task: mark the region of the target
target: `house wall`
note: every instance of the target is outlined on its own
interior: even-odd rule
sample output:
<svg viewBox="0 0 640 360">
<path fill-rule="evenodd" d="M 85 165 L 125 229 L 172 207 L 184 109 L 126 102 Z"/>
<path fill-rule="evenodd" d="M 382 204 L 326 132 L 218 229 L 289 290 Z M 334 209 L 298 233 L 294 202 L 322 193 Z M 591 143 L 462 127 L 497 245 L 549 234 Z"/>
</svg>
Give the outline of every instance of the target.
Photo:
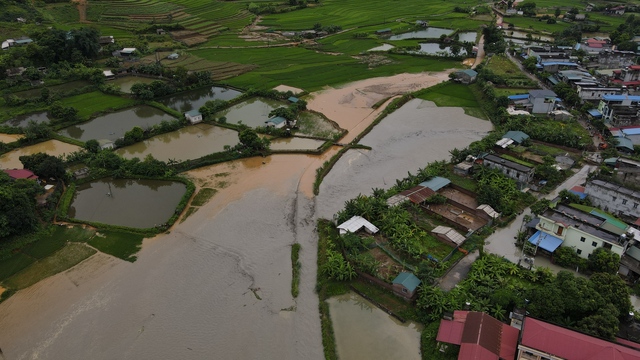
<svg viewBox="0 0 640 360">
<path fill-rule="evenodd" d="M 530 182 L 533 178 L 534 173 L 534 169 L 532 168 L 527 172 L 520 171 L 507 167 L 502 164 L 496 163 L 485 159 L 484 164 L 489 167 L 493 169 L 499 169 L 502 173 L 511 178 L 518 181 L 523 182 Z"/>
<path fill-rule="evenodd" d="M 533 104 L 532 113 L 548 113 L 553 110 L 555 103 L 555 101 L 548 102 L 547 103 L 545 98 L 534 98 L 533 100 L 532 98 Z"/>
<path fill-rule="evenodd" d="M 598 56 L 598 64 L 601 64 L 600 68 L 623 68 L 635 64 L 635 60 L 636 56 L 632 53 L 608 52 L 600 52 Z"/>
<path fill-rule="evenodd" d="M 554 356 L 550 354 L 527 347 L 523 345 L 519 345 L 518 348 L 517 360 L 565 360 L 561 358 Z"/>
<path fill-rule="evenodd" d="M 583 88 L 579 86 L 577 88 L 578 96 L 583 100 L 600 100 L 603 95 L 618 95 L 622 93 L 622 89 L 616 88 Z"/>
<path fill-rule="evenodd" d="M 542 216 L 539 216 L 540 221 L 536 227 L 537 229 L 550 234 L 563 240 L 562 246 L 570 247 L 577 251 L 579 256 L 586 259 L 594 250 L 607 244 L 611 245 L 611 251 L 621 256 L 622 256 L 624 248 L 621 245 L 612 243 L 573 227 L 566 227 Z M 562 228 L 562 234 L 558 233 L 559 228 Z"/>
<path fill-rule="evenodd" d="M 591 182 L 587 182 L 585 188 L 585 192 L 593 204 L 609 212 L 634 218 L 640 217 L 640 199 L 629 195 L 620 193 L 614 190 L 599 186 Z"/>
</svg>

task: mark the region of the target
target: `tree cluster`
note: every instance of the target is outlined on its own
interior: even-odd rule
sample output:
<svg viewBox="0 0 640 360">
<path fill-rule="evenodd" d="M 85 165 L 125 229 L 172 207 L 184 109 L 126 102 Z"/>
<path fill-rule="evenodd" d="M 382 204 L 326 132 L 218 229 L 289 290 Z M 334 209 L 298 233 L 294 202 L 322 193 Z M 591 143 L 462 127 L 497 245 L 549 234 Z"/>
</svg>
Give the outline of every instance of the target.
<svg viewBox="0 0 640 360">
<path fill-rule="evenodd" d="M 43 190 L 35 181 L 23 179 L 13 180 L 5 173 L 0 170 L 0 240 L 4 240 L 9 236 L 32 232 L 38 228 L 38 221 L 35 196 L 43 192 Z"/>
</svg>

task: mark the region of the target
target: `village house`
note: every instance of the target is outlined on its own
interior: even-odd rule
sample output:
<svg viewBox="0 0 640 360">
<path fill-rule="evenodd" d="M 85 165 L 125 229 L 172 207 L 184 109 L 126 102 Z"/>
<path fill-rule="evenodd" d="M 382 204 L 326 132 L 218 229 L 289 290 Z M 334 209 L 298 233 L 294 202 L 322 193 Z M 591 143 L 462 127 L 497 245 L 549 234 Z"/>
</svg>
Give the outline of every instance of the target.
<svg viewBox="0 0 640 360">
<path fill-rule="evenodd" d="M 586 85 L 584 86 L 580 85 L 576 85 L 576 90 L 579 96 L 582 101 L 588 101 L 599 102 L 603 95 L 618 95 L 622 94 L 622 89 L 614 87 L 594 87 Z"/>
<path fill-rule="evenodd" d="M 587 182 L 585 186 L 585 192 L 593 205 L 623 217 L 635 219 L 640 217 L 640 192 L 628 188 L 623 186 L 601 180 L 593 180 Z"/>
<path fill-rule="evenodd" d="M 124 49 L 114 51 L 112 54 L 114 56 L 118 57 L 129 58 L 129 59 L 133 57 L 137 51 L 137 49 L 135 48 L 122 48 Z"/>
<path fill-rule="evenodd" d="M 634 65 L 636 62 L 637 56 L 634 51 L 625 51 L 605 49 L 600 52 L 595 60 L 595 64 L 597 64 L 597 67 L 601 69 L 618 69 Z M 589 63 L 588 66 L 589 68 L 593 67 L 593 63 Z"/>
<path fill-rule="evenodd" d="M 192 124 L 196 124 L 202 122 L 203 120 L 203 116 L 200 112 L 199 110 L 195 109 L 184 113 L 185 118 Z"/>
<path fill-rule="evenodd" d="M 450 227 L 439 225 L 430 232 L 438 239 L 449 246 L 456 247 L 460 246 L 466 239 L 465 237 L 452 228 Z"/>
<path fill-rule="evenodd" d="M 169 60 L 175 60 L 179 58 L 179 54 L 177 53 L 173 53 L 167 56 L 168 61 Z"/>
<path fill-rule="evenodd" d="M 607 14 L 614 15 L 620 15 L 618 16 L 624 15 L 626 9 L 625 6 L 621 5 L 620 6 L 616 6 L 608 9 L 606 11 Z"/>
<path fill-rule="evenodd" d="M 474 83 L 478 74 L 475 70 L 470 69 L 466 69 L 466 70 L 459 71 L 455 73 L 455 80 L 463 84 L 468 84 Z"/>
<path fill-rule="evenodd" d="M 619 95 L 603 95 L 598 106 L 598 110 L 602 113 L 602 117 L 604 122 L 617 126 L 618 124 L 616 120 L 617 115 L 627 114 L 631 110 L 632 114 L 636 114 L 640 108 L 640 96 L 636 96 L 625 94 Z"/>
<path fill-rule="evenodd" d="M 599 81 L 586 70 L 564 70 L 562 71 L 558 71 L 557 74 L 550 76 L 548 79 L 551 84 L 554 85 L 561 81 L 570 85 L 575 89 L 577 86 L 590 87 L 599 87 Z M 554 82 L 554 78 L 556 79 Z"/>
<path fill-rule="evenodd" d="M 370 234 L 376 234 L 379 230 L 377 227 L 362 217 L 360 216 L 353 216 L 353 217 L 341 224 L 337 226 L 339 230 L 340 235 L 343 235 L 347 233 L 356 233 L 362 229 L 363 229 Z"/>
<path fill-rule="evenodd" d="M 640 360 L 640 352 L 637 348 L 637 344 L 634 344 L 635 348 L 591 336 L 530 317 L 525 317 L 523 321 L 520 342 L 517 347 L 517 360 L 562 360 L 611 359 Z"/>
<path fill-rule="evenodd" d="M 273 127 L 278 129 L 281 128 L 285 127 L 287 123 L 288 122 L 286 118 L 278 116 L 270 118 L 268 121 L 265 122 L 267 127 Z"/>
<path fill-rule="evenodd" d="M 436 339 L 437 342 L 459 345 L 460 349 L 458 356 L 458 360 L 473 360 L 477 359 L 496 360 L 513 360 L 515 356 L 518 344 L 519 330 L 516 328 L 503 323 L 487 314 L 482 312 L 455 310 L 452 316 L 447 316 L 441 320 Z"/>
<path fill-rule="evenodd" d="M 499 141 L 496 145 L 500 143 L 499 147 L 506 148 L 506 146 L 513 144 L 520 145 L 526 141 L 530 138 L 529 135 L 521 131 L 509 131 L 503 135 L 502 140 Z M 508 144 L 505 146 L 504 143 Z M 503 141 L 505 139 L 508 141 Z"/>
<path fill-rule="evenodd" d="M 539 215 L 539 222 L 536 226 L 537 232 L 527 240 L 538 249 L 553 253 L 558 247 L 563 246 L 573 248 L 579 256 L 586 259 L 596 248 L 603 247 L 622 257 L 627 243 L 624 234 L 628 226 L 602 212 L 593 211 L 588 213 L 569 206 L 558 204 L 555 209 L 548 209 L 543 213 Z"/>
<path fill-rule="evenodd" d="M 165 30 L 161 28 L 157 28 L 159 29 L 156 29 L 156 34 L 159 35 L 165 35 Z"/>
<path fill-rule="evenodd" d="M 491 154 L 485 156 L 483 159 L 483 165 L 491 168 L 500 170 L 504 175 L 522 183 L 527 183 L 533 180 L 535 169 L 531 167 Z"/>
<path fill-rule="evenodd" d="M 38 181 L 38 176 L 34 174 L 31 170 L 25 169 L 3 169 L 3 170 L 11 179 L 15 180 L 22 179 L 33 180 Z"/>
<path fill-rule="evenodd" d="M 115 41 L 113 36 L 100 36 L 98 42 L 101 46 L 102 46 L 114 43 Z"/>
<path fill-rule="evenodd" d="M 610 50 L 611 48 L 610 42 L 608 40 L 596 38 L 590 38 L 584 40 L 582 42 L 575 45 L 575 50 L 580 50 L 585 51 L 587 55 L 592 56 L 597 55 L 604 50 Z"/>
<path fill-rule="evenodd" d="M 398 295 L 410 299 L 417 295 L 416 291 L 417 287 L 422 283 L 413 273 L 405 272 L 401 272 L 392 282 L 393 291 Z"/>
<path fill-rule="evenodd" d="M 542 113 L 548 113 L 554 109 L 557 97 L 557 96 L 553 91 L 549 90 L 529 90 L 529 100 L 532 105 L 531 113 L 535 114 Z"/>
</svg>

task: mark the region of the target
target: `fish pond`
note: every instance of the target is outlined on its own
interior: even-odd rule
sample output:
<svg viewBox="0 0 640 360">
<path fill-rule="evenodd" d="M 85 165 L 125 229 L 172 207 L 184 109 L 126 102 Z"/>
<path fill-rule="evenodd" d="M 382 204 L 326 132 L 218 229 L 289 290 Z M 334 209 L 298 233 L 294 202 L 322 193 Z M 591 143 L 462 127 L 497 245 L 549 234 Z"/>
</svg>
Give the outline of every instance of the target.
<svg viewBox="0 0 640 360">
<path fill-rule="evenodd" d="M 218 118 L 221 117 L 226 117 L 226 123 L 237 124 L 241 123 L 250 127 L 264 127 L 266 122 L 269 118 L 269 113 L 276 108 L 289 106 L 285 102 L 269 99 L 256 97 L 235 105 L 225 110 L 219 112 L 214 115 Z"/>
<path fill-rule="evenodd" d="M 458 33 L 457 35 L 458 37 L 458 41 L 463 42 L 470 42 L 474 43 L 476 42 L 477 34 L 476 32 L 462 32 L 464 33 Z"/>
<path fill-rule="evenodd" d="M 62 129 L 59 133 L 60 135 L 82 141 L 107 139 L 113 141 L 123 136 L 128 131 L 137 126 L 146 129 L 158 124 L 164 120 L 170 121 L 176 119 L 171 116 L 158 109 L 145 105 L 141 105 L 130 109 L 101 116 L 87 122 Z"/>
<path fill-rule="evenodd" d="M 5 124 L 15 127 L 25 127 L 28 123 L 32 121 L 36 123 L 45 123 L 50 121 L 47 111 L 41 111 L 43 112 L 38 112 L 30 114 L 22 115 L 10 120 L 6 121 Z"/>
<path fill-rule="evenodd" d="M 412 322 L 402 323 L 355 293 L 348 293 L 327 299 L 335 336 L 337 352 L 340 359 L 421 359 L 420 352 L 420 338 L 422 325 Z"/>
<path fill-rule="evenodd" d="M 393 35 L 388 40 L 395 40 L 418 39 L 433 39 L 440 38 L 441 35 L 449 35 L 455 32 L 451 29 L 430 27 L 428 29 L 411 32 L 401 34 Z"/>
<path fill-rule="evenodd" d="M 450 45 L 442 48 L 440 44 L 436 43 L 420 43 L 420 50 L 418 50 L 418 53 L 433 55 L 438 55 L 449 56 L 453 55 Z M 461 48 L 457 56 L 466 56 L 467 54 L 465 48 Z"/>
<path fill-rule="evenodd" d="M 80 147 L 56 140 L 49 140 L 47 141 L 13 150 L 0 156 L 0 168 L 7 168 L 11 169 L 16 168 L 20 169 L 24 167 L 19 160 L 19 156 L 28 155 L 32 155 L 40 152 L 55 156 L 59 156 L 64 154 L 68 154 L 72 152 L 78 151 Z"/>
<path fill-rule="evenodd" d="M 118 179 L 105 178 L 88 183 L 78 185 L 68 212 L 69 217 L 85 221 L 137 228 L 150 228 L 167 222 L 174 213 L 176 208 L 186 191 L 186 186 L 179 182 L 156 180 L 148 180 Z"/>
<path fill-rule="evenodd" d="M 188 126 L 172 132 L 158 135 L 144 141 L 116 150 L 116 153 L 127 159 L 131 159 L 135 157 L 143 159 L 150 154 L 156 159 L 167 162 L 171 160 L 181 161 L 198 158 L 210 154 L 223 151 L 225 145 L 233 146 L 238 143 L 238 133 L 233 130 L 206 124 L 197 124 L 199 125 Z"/>
<path fill-rule="evenodd" d="M 205 88 L 181 93 L 158 101 L 171 108 L 184 113 L 191 110 L 198 109 L 204 105 L 208 101 L 217 99 L 220 100 L 228 101 L 237 97 L 243 94 L 239 91 L 222 87 L 213 87 L 209 88 Z"/>
<path fill-rule="evenodd" d="M 154 81 L 158 80 L 158 79 L 142 77 L 130 76 L 126 76 L 124 77 L 120 77 L 113 80 L 107 82 L 107 84 L 113 84 L 119 87 L 121 92 L 126 93 L 131 93 L 131 87 L 137 83 L 149 84 Z"/>
</svg>

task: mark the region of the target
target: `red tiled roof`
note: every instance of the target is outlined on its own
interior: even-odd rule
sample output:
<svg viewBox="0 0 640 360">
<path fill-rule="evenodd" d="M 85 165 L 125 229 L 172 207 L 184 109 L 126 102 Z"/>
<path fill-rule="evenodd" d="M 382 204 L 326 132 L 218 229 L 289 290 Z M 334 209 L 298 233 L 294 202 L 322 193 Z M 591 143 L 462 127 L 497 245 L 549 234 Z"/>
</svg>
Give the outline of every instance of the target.
<svg viewBox="0 0 640 360">
<path fill-rule="evenodd" d="M 575 186 L 571 188 L 571 190 L 582 193 L 585 193 L 585 187 L 581 186 Z"/>
<path fill-rule="evenodd" d="M 521 344 L 528 347 L 541 351 L 569 360 L 597 360 L 601 359 L 614 360 L 640 360 L 640 351 L 626 347 L 622 345 L 610 342 L 551 324 L 535 319 L 526 317 L 523 324 Z"/>
<path fill-rule="evenodd" d="M 640 70 L 640 65 L 633 65 L 629 66 L 630 69 L 633 70 Z"/>
<path fill-rule="evenodd" d="M 458 360 L 486 360 L 513 359 L 515 356 L 519 332 L 518 329 L 509 326 L 486 314 L 481 312 L 459 311 L 454 311 L 454 320 L 442 320 L 436 340 L 449 343 L 461 345 Z"/>
<path fill-rule="evenodd" d="M 421 186 L 416 186 L 416 187 L 406 190 L 400 193 L 402 195 L 408 197 L 411 202 L 418 204 L 422 203 L 435 194 L 433 190 L 427 187 Z"/>
<path fill-rule="evenodd" d="M 633 223 L 636 225 L 640 226 L 640 217 Z"/>
<path fill-rule="evenodd" d="M 603 48 L 603 44 L 597 43 L 588 42 L 587 45 L 592 48 Z"/>
<path fill-rule="evenodd" d="M 633 348 L 640 350 L 640 344 L 632 341 L 620 338 L 616 338 L 616 342 Z"/>
<path fill-rule="evenodd" d="M 31 171 L 27 169 L 4 169 L 3 171 L 8 174 L 11 178 L 16 179 L 29 179 L 34 180 L 38 179 L 38 176 L 37 176 Z"/>
</svg>

